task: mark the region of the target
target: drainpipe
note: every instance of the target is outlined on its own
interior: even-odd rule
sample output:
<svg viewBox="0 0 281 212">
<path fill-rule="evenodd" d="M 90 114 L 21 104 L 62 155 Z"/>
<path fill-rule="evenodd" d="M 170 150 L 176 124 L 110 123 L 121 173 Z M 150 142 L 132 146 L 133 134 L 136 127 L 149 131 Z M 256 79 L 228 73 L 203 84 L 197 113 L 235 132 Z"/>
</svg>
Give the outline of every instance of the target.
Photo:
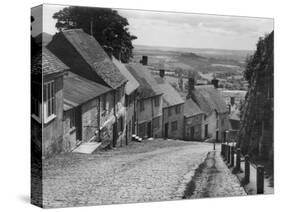
<svg viewBox="0 0 281 212">
<path fill-rule="evenodd" d="M 100 95 L 98 98 L 98 134 L 99 142 L 101 142 L 101 137 L 100 122 Z"/>
<path fill-rule="evenodd" d="M 153 130 L 153 120 L 154 116 L 153 103 L 154 98 L 151 98 L 152 112 L 152 116 L 151 127 L 151 131 L 152 137 L 154 137 Z"/>
<path fill-rule="evenodd" d="M 161 137 L 164 137 L 164 120 L 165 122 L 164 117 L 165 117 L 164 114 L 164 108 L 162 108 L 162 131 L 161 129 L 162 133 L 161 131 Z"/>
<path fill-rule="evenodd" d="M 135 116 L 136 114 L 135 119 L 135 133 L 138 137 L 139 136 L 138 121 L 138 111 L 137 113 L 138 108 L 137 105 L 138 107 L 139 98 L 136 98 L 136 96 L 134 97 L 135 101 L 134 106 Z"/>
<path fill-rule="evenodd" d="M 116 108 L 116 90 L 114 90 L 113 93 L 113 97 L 114 105 L 113 110 L 114 108 L 114 115 L 115 121 L 113 127 L 113 132 L 115 132 L 115 135 L 113 135 L 113 143 L 112 141 L 113 147 L 116 147 L 116 142 L 115 144 L 116 140 L 115 142 L 115 137 L 117 137 L 117 130 L 116 128 L 115 130 L 115 125 L 117 129 L 117 121 Z"/>
</svg>

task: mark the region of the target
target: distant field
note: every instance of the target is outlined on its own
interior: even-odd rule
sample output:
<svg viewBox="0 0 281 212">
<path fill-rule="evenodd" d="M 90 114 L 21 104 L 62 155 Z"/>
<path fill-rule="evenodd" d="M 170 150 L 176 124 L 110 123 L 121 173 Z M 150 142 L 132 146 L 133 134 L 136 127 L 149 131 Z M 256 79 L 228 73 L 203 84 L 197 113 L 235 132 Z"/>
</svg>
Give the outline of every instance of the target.
<svg viewBox="0 0 281 212">
<path fill-rule="evenodd" d="M 208 74 L 219 73 L 225 73 L 233 75 L 241 75 L 245 65 L 245 60 L 248 54 L 249 55 L 253 53 L 251 51 L 237 50 L 205 49 L 176 48 L 166 47 L 159 47 L 139 46 L 135 46 L 134 53 L 134 61 L 139 62 L 143 55 L 148 55 L 148 64 L 156 68 L 161 66 L 165 66 L 165 69 L 174 71 L 175 69 L 180 68 L 187 72 L 191 71 L 207 75 L 209 80 Z"/>
</svg>

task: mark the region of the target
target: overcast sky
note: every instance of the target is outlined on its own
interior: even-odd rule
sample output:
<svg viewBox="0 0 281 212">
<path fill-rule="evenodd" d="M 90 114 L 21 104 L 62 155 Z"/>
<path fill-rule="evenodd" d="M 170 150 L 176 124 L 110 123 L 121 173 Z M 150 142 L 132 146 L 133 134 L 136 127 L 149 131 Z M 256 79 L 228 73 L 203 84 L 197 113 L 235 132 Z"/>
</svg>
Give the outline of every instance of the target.
<svg viewBox="0 0 281 212">
<path fill-rule="evenodd" d="M 127 18 L 130 25 L 129 30 L 131 34 L 135 35 L 139 38 L 133 42 L 136 44 L 155 46 L 179 47 L 194 48 L 207 48 L 230 49 L 241 49 L 254 50 L 257 41 L 259 37 L 273 30 L 273 19 L 263 18 L 253 18 L 245 17 L 225 16 L 207 15 L 180 13 L 173 13 L 149 11 L 131 10 L 122 10 L 118 9 L 119 14 Z M 52 5 L 44 5 L 43 19 L 44 21 L 43 31 L 52 34 L 56 32 L 55 24 L 56 20 L 52 19 L 52 15 L 61 9 L 66 6 Z M 42 20 L 37 18 L 33 25 L 34 26 L 39 26 Z M 32 13 L 36 17 L 40 17 L 40 11 L 36 10 Z M 33 27 L 33 35 L 38 34 L 40 30 L 35 29 L 39 27 Z"/>
</svg>

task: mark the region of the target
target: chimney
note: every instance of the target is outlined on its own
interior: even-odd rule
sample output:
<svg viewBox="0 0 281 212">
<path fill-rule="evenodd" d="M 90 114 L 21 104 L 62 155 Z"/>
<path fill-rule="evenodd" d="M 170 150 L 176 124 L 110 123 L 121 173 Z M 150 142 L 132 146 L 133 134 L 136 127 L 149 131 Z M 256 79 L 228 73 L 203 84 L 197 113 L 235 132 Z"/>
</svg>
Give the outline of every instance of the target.
<svg viewBox="0 0 281 212">
<path fill-rule="evenodd" d="M 235 97 L 230 97 L 230 102 L 232 106 L 235 104 Z"/>
<path fill-rule="evenodd" d="M 214 88 L 216 88 L 217 90 L 218 86 L 219 80 L 215 78 L 211 81 L 214 86 Z"/>
<path fill-rule="evenodd" d="M 193 90 L 194 90 L 195 86 L 195 82 L 194 78 L 189 78 L 188 81 L 188 94 L 186 98 L 187 99 L 191 98 Z"/>
<path fill-rule="evenodd" d="M 143 65 L 147 65 L 148 63 L 148 56 L 142 56 L 142 58 L 141 62 Z"/>
<path fill-rule="evenodd" d="M 165 76 L 165 70 L 164 69 L 160 69 L 159 74 L 161 78 L 164 78 Z"/>
</svg>

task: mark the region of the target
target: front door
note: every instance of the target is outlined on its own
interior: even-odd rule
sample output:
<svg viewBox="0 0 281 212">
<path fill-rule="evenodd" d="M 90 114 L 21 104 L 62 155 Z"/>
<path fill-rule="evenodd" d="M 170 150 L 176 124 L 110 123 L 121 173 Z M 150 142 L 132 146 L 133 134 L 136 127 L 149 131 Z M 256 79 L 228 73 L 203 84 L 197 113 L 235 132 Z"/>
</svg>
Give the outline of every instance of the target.
<svg viewBox="0 0 281 212">
<path fill-rule="evenodd" d="M 216 131 L 216 142 L 218 142 L 218 141 L 219 137 L 218 139 L 219 135 L 219 133 L 220 132 Z"/>
<path fill-rule="evenodd" d="M 190 131 L 191 140 L 194 140 L 194 127 L 192 127 L 191 126 Z"/>
<path fill-rule="evenodd" d="M 75 110 L 74 114 L 75 113 L 74 117 L 75 115 L 75 122 L 76 132 L 76 136 L 77 144 L 82 141 L 82 116 L 81 107 L 77 107 Z"/>
<path fill-rule="evenodd" d="M 117 121 L 115 121 L 115 123 L 113 125 L 113 144 L 112 142 L 113 147 L 116 147 L 117 139 Z"/>
<path fill-rule="evenodd" d="M 209 137 L 208 136 L 208 124 L 206 124 L 205 127 L 205 138 Z"/>
<path fill-rule="evenodd" d="M 151 122 L 148 122 L 147 125 L 147 134 L 148 138 L 152 137 L 151 132 Z"/>
<path fill-rule="evenodd" d="M 168 135 L 169 123 L 165 123 L 164 136 L 166 138 L 168 138 Z"/>
</svg>

